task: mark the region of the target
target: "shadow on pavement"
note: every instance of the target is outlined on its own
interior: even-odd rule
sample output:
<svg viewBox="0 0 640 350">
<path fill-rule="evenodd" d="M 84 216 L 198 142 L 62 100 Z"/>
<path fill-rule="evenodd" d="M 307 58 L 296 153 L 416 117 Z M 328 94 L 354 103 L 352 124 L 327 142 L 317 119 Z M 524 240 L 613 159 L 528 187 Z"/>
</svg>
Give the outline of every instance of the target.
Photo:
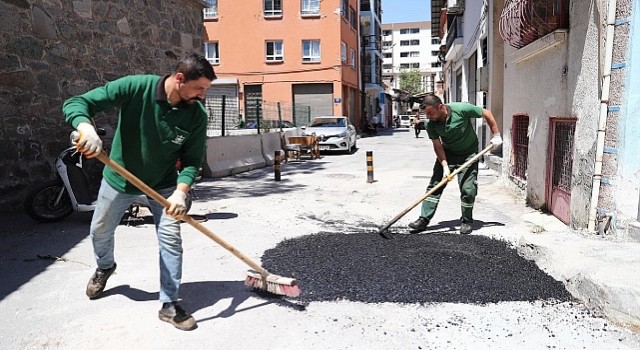
<svg viewBox="0 0 640 350">
<path fill-rule="evenodd" d="M 300 311 L 304 311 L 304 306 L 293 303 L 280 296 L 275 296 L 265 292 L 255 292 L 245 286 L 243 281 L 203 281 L 199 282 L 188 282 L 181 284 L 180 291 L 181 298 L 183 299 L 182 303 L 186 309 L 193 313 L 214 305 L 224 299 L 231 299 L 230 305 L 225 309 L 213 316 L 196 320 L 202 322 L 218 318 L 226 318 L 231 317 L 237 313 L 247 311 L 271 304 L 275 304 Z M 135 301 L 149 301 L 158 300 L 159 296 L 159 292 L 149 292 L 126 285 L 120 285 L 104 291 L 100 298 L 105 298 L 115 295 L 121 295 Z M 240 308 L 240 305 L 251 297 L 257 297 L 266 301 L 259 304 Z"/>
</svg>

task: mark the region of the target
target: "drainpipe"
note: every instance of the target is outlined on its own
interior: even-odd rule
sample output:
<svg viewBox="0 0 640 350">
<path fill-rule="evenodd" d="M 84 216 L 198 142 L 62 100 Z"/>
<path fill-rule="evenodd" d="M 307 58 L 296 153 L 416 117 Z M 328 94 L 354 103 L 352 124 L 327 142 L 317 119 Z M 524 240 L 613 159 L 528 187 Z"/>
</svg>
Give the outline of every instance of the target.
<svg viewBox="0 0 640 350">
<path fill-rule="evenodd" d="M 588 230 L 591 232 L 595 231 L 597 215 L 597 208 L 600 190 L 602 175 L 602 168 L 606 126 L 611 78 L 611 73 L 616 10 L 617 4 L 617 0 L 610 0 L 608 10 L 606 31 L 604 64 L 602 78 L 602 91 L 598 124 L 596 154 L 592 188 L 588 226 Z"/>
</svg>

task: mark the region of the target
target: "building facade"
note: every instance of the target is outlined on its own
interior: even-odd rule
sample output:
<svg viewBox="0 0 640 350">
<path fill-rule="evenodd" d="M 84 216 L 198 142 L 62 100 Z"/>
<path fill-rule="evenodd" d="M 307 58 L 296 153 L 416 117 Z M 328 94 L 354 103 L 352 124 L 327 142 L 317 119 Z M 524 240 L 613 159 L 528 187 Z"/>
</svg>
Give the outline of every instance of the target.
<svg viewBox="0 0 640 350">
<path fill-rule="evenodd" d="M 572 0 L 516 0 L 475 2 L 455 0 L 432 0 L 432 10 L 439 14 L 436 25 L 443 41 L 444 82 L 447 99 L 472 102 L 474 88 L 477 105 L 485 104 L 497 117 L 504 139 L 502 154 L 489 157 L 489 165 L 494 164 L 504 178 L 521 190 L 531 206 L 551 213 L 572 228 L 601 234 L 616 233 L 638 235 L 640 212 L 640 161 L 637 157 L 638 136 L 636 126 L 638 122 L 634 69 L 640 38 L 637 29 L 639 0 L 603 0 L 591 2 Z M 478 59 L 470 59 L 474 46 Z"/>
<path fill-rule="evenodd" d="M 382 50 L 381 33 L 382 17 L 381 0 L 360 0 L 360 39 L 361 55 L 363 64 L 361 68 L 361 90 L 362 110 L 363 120 L 371 120 L 374 116 L 378 116 L 378 120 L 387 127 L 391 121 L 391 116 L 387 114 L 390 109 L 387 105 L 389 103 L 382 80 Z"/>
<path fill-rule="evenodd" d="M 0 1 L 0 106 L 1 129 L 0 134 L 0 189 L 0 211 L 19 209 L 31 185 L 39 185 L 55 177 L 55 157 L 69 146 L 70 127 L 65 123 L 61 111 L 64 100 L 127 74 L 154 74 L 163 75 L 172 72 L 178 59 L 192 52 L 200 52 L 202 45 L 202 13 L 205 3 L 198 0 L 181 0 L 169 2 L 150 2 L 56 1 Z M 108 146 L 116 124 L 116 112 L 110 111 L 95 119 L 108 132 L 103 141 Z"/>
<path fill-rule="evenodd" d="M 417 72 L 420 77 L 419 84 L 416 91 L 411 91 L 411 94 L 435 93 L 436 83 L 441 76 L 441 63 L 438 58 L 440 43 L 440 38 L 432 38 L 431 31 L 431 22 L 408 22 L 404 23 L 386 23 L 382 25 L 382 42 L 383 62 L 382 79 L 388 91 L 394 98 L 393 115 L 408 114 L 411 108 L 406 101 L 402 101 L 402 91 L 401 76 L 403 72 Z"/>
<path fill-rule="evenodd" d="M 271 0 L 242 2 L 209 0 L 210 7 L 204 13 L 204 51 L 214 67 L 219 78 L 208 93 L 207 104 L 212 111 L 218 107 L 221 95 L 226 97 L 225 119 L 235 121 L 239 116 L 249 123 L 258 119 L 279 119 L 291 121 L 298 125 L 306 125 L 310 118 L 322 115 L 343 115 L 349 117 L 353 125 L 360 126 L 359 47 L 358 0 L 311 0 L 279 1 Z"/>
</svg>

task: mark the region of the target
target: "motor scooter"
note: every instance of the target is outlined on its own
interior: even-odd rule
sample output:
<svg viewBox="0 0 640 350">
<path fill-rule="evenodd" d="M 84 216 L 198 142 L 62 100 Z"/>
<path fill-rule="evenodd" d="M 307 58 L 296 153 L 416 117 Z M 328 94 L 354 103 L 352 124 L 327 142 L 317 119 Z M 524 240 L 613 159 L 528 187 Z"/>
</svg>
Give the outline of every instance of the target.
<svg viewBox="0 0 640 350">
<path fill-rule="evenodd" d="M 27 214 L 36 221 L 47 223 L 59 221 L 74 212 L 89 212 L 95 210 L 98 189 L 91 185 L 90 178 L 86 168 L 97 161 L 86 159 L 76 148 L 74 141 L 77 136 L 72 133 L 70 139 L 72 146 L 64 150 L 57 156 L 56 161 L 57 178 L 33 188 L 26 197 L 24 204 L 24 208 Z M 135 221 L 138 217 L 140 207 L 149 207 L 147 197 L 141 194 L 129 208 L 125 214 L 122 220 Z M 187 197 L 187 208 L 191 207 L 192 189 Z M 105 129 L 97 128 L 98 135 L 102 136 L 106 135 Z"/>
</svg>

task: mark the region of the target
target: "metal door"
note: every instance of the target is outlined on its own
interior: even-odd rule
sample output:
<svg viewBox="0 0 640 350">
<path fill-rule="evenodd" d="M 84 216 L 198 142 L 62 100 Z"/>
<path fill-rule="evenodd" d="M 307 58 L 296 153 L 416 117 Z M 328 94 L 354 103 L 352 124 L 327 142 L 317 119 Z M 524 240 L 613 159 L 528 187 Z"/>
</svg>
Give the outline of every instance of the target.
<svg viewBox="0 0 640 350">
<path fill-rule="evenodd" d="M 259 111 L 262 114 L 261 108 L 262 102 L 262 85 L 244 85 L 245 101 L 245 120 L 246 124 L 252 123 L 257 121 Z"/>
<path fill-rule="evenodd" d="M 572 169 L 574 150 L 574 145 L 575 119 L 558 119 L 550 119 L 550 143 L 551 147 L 549 156 L 548 169 L 551 169 L 548 176 L 547 181 L 546 202 L 551 213 L 566 224 L 570 224 L 570 214 Z"/>
</svg>

